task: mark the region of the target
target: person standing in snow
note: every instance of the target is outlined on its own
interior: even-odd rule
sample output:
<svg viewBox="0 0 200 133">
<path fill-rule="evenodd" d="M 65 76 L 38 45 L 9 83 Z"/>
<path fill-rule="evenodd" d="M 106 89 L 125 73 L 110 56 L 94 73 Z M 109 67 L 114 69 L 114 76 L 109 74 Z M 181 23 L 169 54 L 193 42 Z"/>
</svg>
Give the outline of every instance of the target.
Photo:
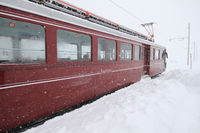
<svg viewBox="0 0 200 133">
<path fill-rule="evenodd" d="M 166 58 L 168 58 L 168 52 L 167 54 L 166 50 L 165 48 L 162 54 L 162 58 L 164 61 L 165 68 L 166 70 L 167 61 L 166 63 Z"/>
</svg>

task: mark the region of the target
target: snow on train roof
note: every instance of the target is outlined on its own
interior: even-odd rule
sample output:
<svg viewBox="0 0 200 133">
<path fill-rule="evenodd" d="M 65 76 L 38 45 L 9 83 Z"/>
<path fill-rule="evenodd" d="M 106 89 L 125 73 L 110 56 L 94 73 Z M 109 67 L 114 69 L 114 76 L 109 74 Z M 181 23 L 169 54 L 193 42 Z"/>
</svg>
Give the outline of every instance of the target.
<svg viewBox="0 0 200 133">
<path fill-rule="evenodd" d="M 90 29 L 96 30 L 102 32 L 116 36 L 120 36 L 120 37 L 128 39 L 142 43 L 156 46 L 163 47 L 152 42 L 145 40 L 139 38 L 122 32 L 94 23 L 90 22 L 90 21 L 73 16 L 66 13 L 61 12 L 53 9 L 51 9 L 42 5 L 37 4 L 29 1 L 27 0 L 0 0 L 0 5 L 2 5 L 8 7 L 35 14 L 49 18 L 55 19 L 61 21 L 76 25 Z"/>
</svg>

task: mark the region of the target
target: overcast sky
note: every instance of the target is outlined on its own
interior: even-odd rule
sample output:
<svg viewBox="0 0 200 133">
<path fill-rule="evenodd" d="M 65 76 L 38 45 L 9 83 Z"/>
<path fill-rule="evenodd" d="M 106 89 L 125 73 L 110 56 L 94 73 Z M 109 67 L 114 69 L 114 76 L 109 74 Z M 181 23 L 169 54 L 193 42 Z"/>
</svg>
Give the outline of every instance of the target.
<svg viewBox="0 0 200 133">
<path fill-rule="evenodd" d="M 155 39 L 158 44 L 166 45 L 170 43 L 174 43 L 187 44 L 187 40 L 179 41 L 181 40 L 176 40 L 169 42 L 169 39 L 172 38 L 187 37 L 187 32 L 188 23 L 192 24 L 191 25 L 191 43 L 196 42 L 196 44 L 200 45 L 200 0 L 164 0 L 166 1 L 160 0 L 62 0 L 72 4 L 79 7 L 91 12 L 115 22 L 132 29 L 146 34 L 145 30 L 139 25 L 142 23 L 155 22 L 154 28 L 155 30 Z M 115 5 L 113 2 L 117 4 L 128 11 L 131 15 L 130 15 Z"/>
</svg>

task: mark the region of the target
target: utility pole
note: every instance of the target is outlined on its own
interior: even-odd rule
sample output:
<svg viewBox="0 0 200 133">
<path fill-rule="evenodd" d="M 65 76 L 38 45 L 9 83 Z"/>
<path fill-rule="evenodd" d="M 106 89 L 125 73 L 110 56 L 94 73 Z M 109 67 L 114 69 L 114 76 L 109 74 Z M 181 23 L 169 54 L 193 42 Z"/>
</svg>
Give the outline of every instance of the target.
<svg viewBox="0 0 200 133">
<path fill-rule="evenodd" d="M 190 22 L 188 25 L 188 48 L 187 61 L 187 66 L 189 66 L 190 62 L 189 63 L 190 59 Z"/>
<path fill-rule="evenodd" d="M 194 40 L 193 52 L 193 60 L 195 61 L 196 56 L 195 58 L 196 54 L 195 56 L 196 52 L 196 47 L 195 49 L 196 45 L 195 47 L 195 42 Z"/>
<path fill-rule="evenodd" d="M 178 40 L 182 40 L 187 39 L 188 41 L 187 55 L 187 66 L 189 67 L 190 66 L 191 68 L 190 63 L 192 66 L 192 62 L 190 62 L 192 55 L 190 55 L 190 23 L 188 23 L 188 36 L 186 37 L 172 38 L 169 39 L 169 41 Z M 194 46 L 195 48 L 195 43 Z M 196 54 L 196 53 L 195 52 L 195 54 Z"/>
</svg>

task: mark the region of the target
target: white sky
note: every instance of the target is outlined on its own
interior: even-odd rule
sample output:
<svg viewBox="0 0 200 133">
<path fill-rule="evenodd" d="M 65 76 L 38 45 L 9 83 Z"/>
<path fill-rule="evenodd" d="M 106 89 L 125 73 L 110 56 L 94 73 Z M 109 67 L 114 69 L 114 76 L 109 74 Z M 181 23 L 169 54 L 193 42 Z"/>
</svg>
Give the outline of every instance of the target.
<svg viewBox="0 0 200 133">
<path fill-rule="evenodd" d="M 154 25 L 156 42 L 160 43 L 162 45 L 166 45 L 172 43 L 178 43 L 187 45 L 187 40 L 179 41 L 173 41 L 169 42 L 169 38 L 186 37 L 187 35 L 187 31 L 188 23 L 192 24 L 191 25 L 191 45 L 195 40 L 196 45 L 200 45 L 200 36 L 199 38 L 200 32 L 200 0 L 164 0 L 166 1 L 160 0 L 111 0 L 113 1 L 133 14 L 135 16 L 131 16 L 119 8 L 108 0 L 62 0 L 68 2 L 76 6 L 84 9 L 91 12 L 115 22 L 132 29 L 146 34 L 145 30 L 139 25 L 142 23 L 153 22 L 157 23 Z M 137 16 L 140 20 L 136 19 Z"/>
</svg>

